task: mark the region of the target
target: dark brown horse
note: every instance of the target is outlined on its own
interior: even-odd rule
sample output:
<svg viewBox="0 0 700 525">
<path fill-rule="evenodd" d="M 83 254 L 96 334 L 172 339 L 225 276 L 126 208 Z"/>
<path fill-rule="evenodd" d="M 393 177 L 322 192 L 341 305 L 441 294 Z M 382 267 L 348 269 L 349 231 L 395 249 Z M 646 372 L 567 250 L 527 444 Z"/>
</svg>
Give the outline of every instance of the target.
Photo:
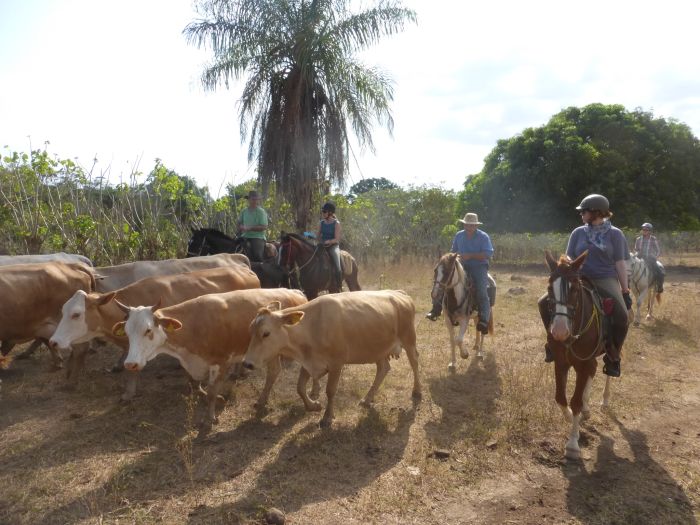
<svg viewBox="0 0 700 525">
<path fill-rule="evenodd" d="M 222 232 L 213 228 L 204 228 L 198 229 L 191 228 L 192 236 L 188 244 L 187 253 L 188 257 L 208 255 L 213 255 L 221 253 L 242 253 L 249 256 L 247 243 L 245 238 L 239 236 L 234 238 L 229 236 Z M 268 242 L 265 244 L 264 255 L 265 260 L 274 259 L 277 255 L 277 246 L 273 243 Z"/>
<path fill-rule="evenodd" d="M 320 291 L 326 290 L 332 293 L 340 292 L 335 276 L 334 266 L 329 254 L 323 246 L 315 244 L 300 235 L 294 233 L 282 234 L 278 258 L 280 266 L 287 272 L 296 273 L 299 285 L 309 300 L 317 297 Z M 358 280 L 358 267 L 356 261 L 348 252 L 341 250 L 341 264 L 343 272 L 343 277 L 350 291 L 356 291 L 361 290 Z"/>
<path fill-rule="evenodd" d="M 589 401 L 593 377 L 597 369 L 597 357 L 604 353 L 605 345 L 603 334 L 603 315 L 600 308 L 598 296 L 591 284 L 580 278 L 579 270 L 587 255 L 586 251 L 572 262 L 563 256 L 557 261 L 546 251 L 546 261 L 551 273 L 547 292 L 550 310 L 550 324 L 547 330 L 548 344 L 554 355 L 555 380 L 556 386 L 555 399 L 566 419 L 573 424 L 565 450 L 566 457 L 573 459 L 580 459 L 580 450 L 578 442 L 580 420 L 588 417 L 590 413 Z M 576 376 L 575 389 L 567 406 L 566 387 L 568 372 L 573 366 Z M 607 376 L 603 398 L 603 406 L 608 406 L 610 391 L 610 377 Z"/>
</svg>

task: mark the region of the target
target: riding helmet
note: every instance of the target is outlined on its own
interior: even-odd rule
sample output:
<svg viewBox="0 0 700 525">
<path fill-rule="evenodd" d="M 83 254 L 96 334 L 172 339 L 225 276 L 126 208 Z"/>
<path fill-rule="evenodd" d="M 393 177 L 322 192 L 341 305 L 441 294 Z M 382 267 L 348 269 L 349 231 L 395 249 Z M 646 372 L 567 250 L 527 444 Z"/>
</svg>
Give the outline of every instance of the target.
<svg viewBox="0 0 700 525">
<path fill-rule="evenodd" d="M 605 196 L 597 194 L 590 194 L 584 198 L 576 209 L 577 211 L 586 210 L 606 212 L 609 211 L 609 201 Z"/>
<path fill-rule="evenodd" d="M 644 222 L 641 227 L 642 229 L 646 229 L 653 230 L 653 226 L 651 223 L 647 222 Z"/>
<path fill-rule="evenodd" d="M 322 212 L 329 212 L 334 214 L 336 210 L 336 207 L 334 203 L 330 201 L 329 201 L 324 204 L 322 208 Z"/>
</svg>

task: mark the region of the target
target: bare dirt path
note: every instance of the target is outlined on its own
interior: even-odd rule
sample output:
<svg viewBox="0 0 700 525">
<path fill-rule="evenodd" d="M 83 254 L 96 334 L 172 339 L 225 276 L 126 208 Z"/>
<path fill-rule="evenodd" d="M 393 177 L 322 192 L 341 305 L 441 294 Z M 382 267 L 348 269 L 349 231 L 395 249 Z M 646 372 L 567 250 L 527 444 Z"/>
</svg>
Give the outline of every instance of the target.
<svg viewBox="0 0 700 525">
<path fill-rule="evenodd" d="M 296 366 L 284 371 L 272 394 L 269 411 L 258 419 L 251 406 L 264 381 L 260 373 L 238 382 L 212 433 L 201 435 L 195 423 L 202 409 L 173 360 L 159 358 L 144 370 L 137 399 L 127 406 L 118 402 L 123 377 L 106 372 L 118 354 L 108 348 L 88 358 L 86 373 L 75 391 L 66 390 L 62 373 L 50 372 L 46 351 L 1 371 L 0 427 L 0 523 L 23 524 L 86 523 L 260 523 L 270 506 L 283 510 L 289 523 L 467 523 L 674 524 L 697 523 L 700 513 L 700 274 L 670 272 L 666 295 L 655 320 L 630 330 L 623 361 L 623 377 L 615 382 L 610 410 L 595 410 L 581 433 L 583 460 L 574 463 L 562 459 L 567 427 L 553 401 L 553 371 L 543 361 L 544 332 L 537 318 L 535 301 L 545 288 L 544 270 L 495 269 L 499 284 L 495 336 L 487 342 L 487 358 L 460 361 L 455 375 L 447 371 L 449 344 L 444 323 L 419 320 L 429 307 L 430 265 L 367 269 L 360 278 L 365 289 L 403 288 L 416 299 L 424 401 L 412 404 L 410 368 L 405 357 L 395 361 L 371 411 L 357 406 L 373 378 L 374 366 L 347 367 L 341 380 L 333 429 L 320 431 L 317 413 L 305 413 L 295 393 Z M 600 401 L 603 380 L 597 375 L 593 398 Z"/>
</svg>

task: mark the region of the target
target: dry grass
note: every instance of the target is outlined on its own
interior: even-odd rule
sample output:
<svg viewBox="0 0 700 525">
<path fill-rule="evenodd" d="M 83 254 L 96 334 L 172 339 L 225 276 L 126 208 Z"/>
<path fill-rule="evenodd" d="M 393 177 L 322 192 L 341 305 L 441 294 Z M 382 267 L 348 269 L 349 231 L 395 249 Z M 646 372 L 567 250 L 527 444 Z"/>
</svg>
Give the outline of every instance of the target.
<svg viewBox="0 0 700 525">
<path fill-rule="evenodd" d="M 623 378 L 614 384 L 612 409 L 606 413 L 596 409 L 582 431 L 583 462 L 564 462 L 563 449 L 567 428 L 553 402 L 552 368 L 542 362 L 543 332 L 534 301 L 544 288 L 544 272 L 513 275 L 495 270 L 499 291 L 495 312 L 496 334 L 486 342 L 487 358 L 461 361 L 454 376 L 447 371 L 449 344 L 444 324 L 420 320 L 417 329 L 425 396 L 420 404 L 411 403 L 411 373 L 406 358 L 395 361 L 371 411 L 357 405 L 371 383 L 375 366 L 347 367 L 341 379 L 333 429 L 321 432 L 318 413 L 306 414 L 295 393 L 296 367 L 284 371 L 274 390 L 268 414 L 257 420 L 252 405 L 264 381 L 258 373 L 238 383 L 213 432 L 201 437 L 194 427 L 203 410 L 180 370 L 167 358 L 159 358 L 144 371 L 137 400 L 129 405 L 118 404 L 122 378 L 104 371 L 117 356 L 109 350 L 88 359 L 88 371 L 75 392 L 65 390 L 63 375 L 49 372 L 49 356 L 44 352 L 0 372 L 3 383 L 0 418 L 0 523 L 259 523 L 268 507 L 282 508 L 290 523 L 696 523 L 700 501 L 700 376 L 698 307 L 700 303 L 699 275 L 670 275 L 667 295 L 656 320 L 630 332 L 623 364 Z M 366 289 L 402 288 L 414 297 L 419 315 L 429 308 L 430 266 L 362 268 L 361 282 Z M 602 381 L 598 377 L 593 400 L 600 400 Z M 450 457 L 435 459 L 435 450 L 446 450 Z M 508 293 L 512 287 L 524 287 L 522 296 Z"/>
</svg>

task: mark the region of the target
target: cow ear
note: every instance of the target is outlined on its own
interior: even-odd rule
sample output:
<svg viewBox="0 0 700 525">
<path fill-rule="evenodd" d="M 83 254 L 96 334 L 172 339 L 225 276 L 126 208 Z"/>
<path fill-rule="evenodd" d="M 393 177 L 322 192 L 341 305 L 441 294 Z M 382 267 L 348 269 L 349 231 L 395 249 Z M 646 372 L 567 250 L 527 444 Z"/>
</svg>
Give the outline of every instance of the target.
<svg viewBox="0 0 700 525">
<path fill-rule="evenodd" d="M 122 321 L 117 323 L 112 327 L 112 334 L 118 337 L 126 337 L 127 335 L 125 331 L 125 327 L 126 321 Z"/>
<path fill-rule="evenodd" d="M 545 260 L 546 264 L 551 272 L 554 272 L 557 267 L 557 262 L 556 260 L 549 251 L 550 250 L 545 250 Z"/>
<path fill-rule="evenodd" d="M 283 317 L 284 324 L 289 325 L 293 325 L 297 324 L 301 321 L 304 316 L 304 312 L 299 311 L 295 311 L 287 314 Z"/>
<path fill-rule="evenodd" d="M 282 309 L 281 302 L 279 301 L 273 301 L 266 306 L 266 309 L 271 312 L 278 311 Z"/>
<path fill-rule="evenodd" d="M 162 327 L 164 331 L 170 333 L 181 329 L 183 325 L 179 320 L 173 318 L 163 317 L 155 317 L 155 321 L 158 326 Z"/>
<path fill-rule="evenodd" d="M 110 302 L 115 298 L 116 294 L 116 292 L 110 292 L 108 293 L 102 294 L 98 297 L 97 301 L 97 305 L 100 306 L 104 305 Z"/>
</svg>

